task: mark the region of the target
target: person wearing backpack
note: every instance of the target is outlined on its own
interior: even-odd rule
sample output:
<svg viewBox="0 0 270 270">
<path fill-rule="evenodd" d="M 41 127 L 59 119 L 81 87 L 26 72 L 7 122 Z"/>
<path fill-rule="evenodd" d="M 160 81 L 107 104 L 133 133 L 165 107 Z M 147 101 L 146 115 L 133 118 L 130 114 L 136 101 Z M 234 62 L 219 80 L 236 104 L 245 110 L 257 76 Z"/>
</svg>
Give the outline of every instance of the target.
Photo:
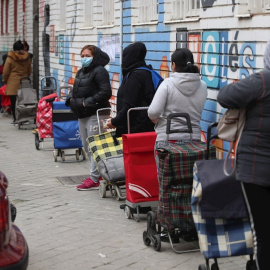
<svg viewBox="0 0 270 270">
<path fill-rule="evenodd" d="M 147 107 L 150 105 L 155 94 L 155 90 L 152 78 L 152 74 L 147 69 L 152 69 L 151 65 L 146 65 L 145 58 L 147 51 L 145 44 L 140 42 L 136 42 L 129 45 L 123 50 L 122 66 L 123 80 L 117 94 L 117 116 L 107 121 L 106 128 L 116 128 L 116 133 L 117 137 L 128 133 L 127 118 L 127 113 L 130 108 L 139 107 Z M 154 125 L 148 117 L 146 109 L 142 111 L 132 111 L 130 114 L 130 132 L 134 133 L 154 131 Z M 140 69 L 142 68 L 148 68 L 146 69 Z"/>
<path fill-rule="evenodd" d="M 167 136 L 166 132 L 167 120 L 167 116 L 172 113 L 188 113 L 190 117 L 193 132 L 192 135 L 192 140 L 201 141 L 201 130 L 200 123 L 201 115 L 207 96 L 207 87 L 205 82 L 201 80 L 198 67 L 194 64 L 194 60 L 192 52 L 185 48 L 175 50 L 171 57 L 171 65 L 172 75 L 163 81 L 157 90 L 152 102 L 149 107 L 148 112 L 148 116 L 155 124 L 155 130 L 157 134 L 156 144 L 155 149 L 166 145 Z M 190 133 L 172 133 L 169 138 L 171 143 L 190 141 Z M 180 118 L 175 118 L 171 123 L 171 129 L 187 128 L 186 124 L 184 125 L 186 121 Z M 156 155 L 156 162 L 158 167 L 158 158 Z"/>
</svg>

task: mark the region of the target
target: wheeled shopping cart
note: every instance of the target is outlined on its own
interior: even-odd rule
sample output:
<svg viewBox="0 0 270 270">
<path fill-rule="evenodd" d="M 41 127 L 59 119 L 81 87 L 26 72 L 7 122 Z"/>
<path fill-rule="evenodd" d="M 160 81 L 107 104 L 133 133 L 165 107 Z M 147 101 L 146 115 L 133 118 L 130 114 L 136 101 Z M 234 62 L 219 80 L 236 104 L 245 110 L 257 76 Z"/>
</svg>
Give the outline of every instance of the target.
<svg viewBox="0 0 270 270">
<path fill-rule="evenodd" d="M 235 179 L 235 175 L 225 176 L 223 170 L 224 160 L 215 159 L 217 160 L 210 160 L 196 161 L 194 165 L 193 190 L 191 200 L 191 208 L 199 240 L 200 249 L 205 258 L 206 264 L 199 265 L 198 270 L 218 270 L 219 268 L 217 259 L 227 257 L 245 255 L 249 255 L 250 257 L 246 264 L 246 270 L 257 270 L 256 265 L 253 259 L 253 237 L 246 207 L 241 188 L 241 183 Z M 207 145 L 208 149 L 212 139 L 219 138 L 215 135 L 211 136 L 211 129 L 218 124 L 214 123 L 208 127 L 207 136 Z M 214 262 L 210 267 L 210 262 L 211 258 Z"/>
<path fill-rule="evenodd" d="M 159 183 L 159 201 L 157 211 L 150 211 L 147 215 L 147 230 L 143 232 L 143 240 L 145 245 L 148 246 L 152 243 L 156 251 L 161 250 L 161 242 L 169 242 L 173 250 L 177 253 L 191 252 L 199 250 L 196 231 L 191 211 L 191 198 L 193 175 L 193 166 L 195 161 L 206 158 L 207 151 L 207 147 L 206 143 L 192 140 L 192 129 L 189 115 L 184 113 L 176 113 L 168 116 L 167 129 L 167 145 L 157 149 L 159 161 L 158 181 Z M 190 133 L 190 142 L 169 143 L 169 134 L 177 132 L 184 133 Z M 172 119 L 178 117 L 186 119 L 188 129 L 184 129 L 171 130 L 170 128 Z M 215 150 L 211 146 L 210 158 L 215 158 Z"/>
<path fill-rule="evenodd" d="M 54 146 L 55 150 L 53 152 L 54 159 L 55 163 L 57 161 L 57 157 L 61 157 L 62 161 L 65 161 L 67 156 L 75 155 L 77 161 L 80 160 L 80 155 L 84 161 L 86 158 L 85 152 L 84 152 L 79 130 L 78 118 L 75 115 L 70 108 L 65 105 L 65 101 L 56 101 L 52 103 L 52 111 L 53 133 Z M 66 149 L 75 149 L 75 154 L 67 154 Z"/>
<path fill-rule="evenodd" d="M 122 135 L 123 143 L 123 151 L 125 171 L 126 189 L 126 201 L 125 205 L 121 205 L 120 208 L 124 209 L 124 213 L 128 219 L 133 217 L 136 221 L 140 221 L 140 214 L 146 214 L 150 211 L 157 208 L 159 191 L 157 175 L 157 169 L 154 155 L 154 151 L 156 136 L 155 132 L 130 133 L 130 111 L 147 110 L 149 107 L 137 107 L 129 109 L 127 114 L 128 130 L 128 134 Z"/>
<path fill-rule="evenodd" d="M 37 91 L 31 87 L 31 79 L 28 77 L 22 77 L 20 80 L 20 89 L 18 89 L 18 93 L 17 97 L 15 110 L 16 116 L 16 120 L 18 124 L 18 128 L 20 129 L 23 125 L 32 121 L 33 124 L 35 124 L 37 107 L 38 103 L 37 95 Z"/>
<path fill-rule="evenodd" d="M 92 153 L 98 169 L 100 174 L 103 179 L 100 181 L 99 190 L 99 194 L 101 198 L 105 198 L 107 195 L 107 191 L 110 190 L 112 196 L 116 198 L 116 200 L 121 200 L 126 198 L 122 193 L 121 186 L 125 185 L 125 178 L 123 158 L 123 151 L 122 138 L 116 137 L 115 130 L 109 130 L 105 131 L 103 127 L 104 122 L 109 118 L 113 116 L 113 111 L 109 108 L 102 108 L 97 110 L 97 115 L 99 130 L 99 134 L 88 137 L 87 140 L 89 147 L 89 149 Z"/>
</svg>

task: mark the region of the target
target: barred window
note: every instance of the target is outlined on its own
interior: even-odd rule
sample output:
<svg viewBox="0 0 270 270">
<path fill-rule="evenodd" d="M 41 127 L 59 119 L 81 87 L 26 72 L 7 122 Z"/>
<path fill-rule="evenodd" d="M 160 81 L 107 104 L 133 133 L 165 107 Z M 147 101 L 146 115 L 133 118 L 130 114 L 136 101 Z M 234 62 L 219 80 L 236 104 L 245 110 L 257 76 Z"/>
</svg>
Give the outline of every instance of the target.
<svg viewBox="0 0 270 270">
<path fill-rule="evenodd" d="M 142 23 L 146 22 L 157 21 L 158 17 L 158 1 L 156 0 L 139 0 L 139 22 Z"/>
<path fill-rule="evenodd" d="M 179 19 L 185 19 L 186 17 L 190 17 L 199 16 L 200 6 L 200 0 L 173 0 L 172 3 L 172 19 L 176 20 Z"/>
<path fill-rule="evenodd" d="M 85 27 L 92 26 L 93 26 L 93 1 L 85 0 L 84 1 L 84 25 Z"/>
<path fill-rule="evenodd" d="M 59 10 L 61 11 L 59 15 L 59 27 L 62 29 L 66 29 L 66 0 L 59 0 Z"/>
<path fill-rule="evenodd" d="M 114 24 L 114 0 L 103 0 L 103 25 L 109 25 Z"/>
</svg>

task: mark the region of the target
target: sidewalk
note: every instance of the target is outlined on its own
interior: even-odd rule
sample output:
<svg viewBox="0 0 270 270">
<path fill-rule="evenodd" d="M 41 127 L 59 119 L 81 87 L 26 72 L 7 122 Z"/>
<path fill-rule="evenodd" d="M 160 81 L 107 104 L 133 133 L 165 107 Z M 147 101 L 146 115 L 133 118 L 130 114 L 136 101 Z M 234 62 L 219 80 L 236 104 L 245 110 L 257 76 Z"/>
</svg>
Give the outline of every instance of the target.
<svg viewBox="0 0 270 270">
<path fill-rule="evenodd" d="M 57 177 L 87 175 L 89 170 L 89 161 L 75 161 L 75 156 L 66 157 L 67 162 L 62 162 L 60 157 L 56 163 L 53 158 L 53 139 L 45 139 L 44 149 L 36 150 L 32 130 L 30 126 L 25 130 L 11 124 L 12 120 L 11 116 L 0 116 L 0 168 L 6 175 L 9 180 L 9 198 L 17 206 L 17 217 L 15 221 L 25 236 L 29 246 L 30 253 L 28 270 L 81 270 L 96 269 L 100 270 L 127 269 L 166 269 L 195 270 L 206 261 L 200 252 L 177 254 L 173 251 L 168 243 L 162 243 L 161 252 L 156 252 L 151 244 L 148 248 L 143 242 L 142 234 L 146 227 L 146 216 L 142 215 L 140 222 L 136 222 L 132 219 L 126 219 L 123 211 L 119 207 L 124 201 L 118 201 L 107 192 L 107 198 L 101 198 L 97 190 L 87 191 L 77 191 L 74 184 L 60 182 Z M 237 257 L 218 260 L 220 269 L 233 269 L 237 270 L 246 269 L 246 257 Z"/>
</svg>

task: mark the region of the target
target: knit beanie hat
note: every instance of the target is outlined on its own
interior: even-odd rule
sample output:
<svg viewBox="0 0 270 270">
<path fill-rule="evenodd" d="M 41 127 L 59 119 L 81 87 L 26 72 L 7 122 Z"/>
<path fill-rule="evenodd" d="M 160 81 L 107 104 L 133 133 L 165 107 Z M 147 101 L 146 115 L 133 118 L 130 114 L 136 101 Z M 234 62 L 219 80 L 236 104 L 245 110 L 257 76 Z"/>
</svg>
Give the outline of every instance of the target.
<svg viewBox="0 0 270 270">
<path fill-rule="evenodd" d="M 270 40 L 269 40 L 266 46 L 266 48 L 264 54 L 263 63 L 264 61 L 264 69 L 270 70 Z"/>
</svg>

